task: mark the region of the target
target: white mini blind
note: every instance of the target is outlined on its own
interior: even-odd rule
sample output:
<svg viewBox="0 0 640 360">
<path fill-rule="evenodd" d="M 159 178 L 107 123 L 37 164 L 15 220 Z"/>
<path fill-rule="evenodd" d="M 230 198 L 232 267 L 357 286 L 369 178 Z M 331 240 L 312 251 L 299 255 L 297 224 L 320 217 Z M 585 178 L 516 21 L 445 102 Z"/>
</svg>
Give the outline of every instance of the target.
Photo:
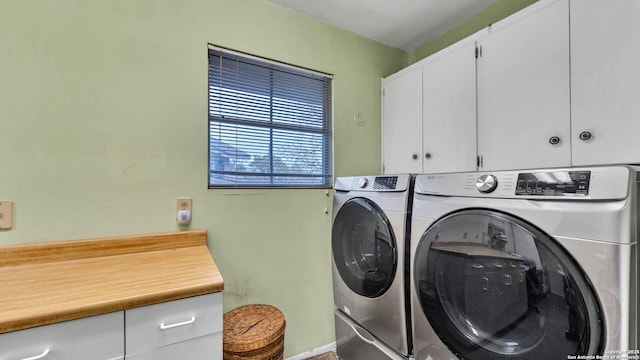
<svg viewBox="0 0 640 360">
<path fill-rule="evenodd" d="M 311 187 L 331 188 L 332 182 L 331 76 L 217 48 L 209 47 L 209 187 Z"/>
</svg>

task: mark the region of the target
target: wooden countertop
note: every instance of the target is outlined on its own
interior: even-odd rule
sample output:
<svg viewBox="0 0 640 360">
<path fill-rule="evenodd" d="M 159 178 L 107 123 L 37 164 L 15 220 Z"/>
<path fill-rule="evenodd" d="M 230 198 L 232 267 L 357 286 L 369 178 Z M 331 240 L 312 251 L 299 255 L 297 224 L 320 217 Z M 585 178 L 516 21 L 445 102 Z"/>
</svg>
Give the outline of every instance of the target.
<svg viewBox="0 0 640 360">
<path fill-rule="evenodd" d="M 223 279 L 206 245 L 206 230 L 180 232 L 41 243 L 0 247 L 0 333 L 12 331 L 111 312 L 204 294 L 223 291 Z"/>
</svg>

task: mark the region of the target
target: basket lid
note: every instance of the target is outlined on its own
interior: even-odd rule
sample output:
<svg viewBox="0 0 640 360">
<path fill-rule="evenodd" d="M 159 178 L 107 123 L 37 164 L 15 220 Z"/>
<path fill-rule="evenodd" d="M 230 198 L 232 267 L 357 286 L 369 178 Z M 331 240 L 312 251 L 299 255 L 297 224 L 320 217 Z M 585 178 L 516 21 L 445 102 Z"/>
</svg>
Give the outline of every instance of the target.
<svg viewBox="0 0 640 360">
<path fill-rule="evenodd" d="M 223 340 L 223 349 L 227 351 L 249 351 L 258 349 L 270 344 L 277 340 L 284 333 L 285 325 L 285 321 L 283 313 L 273 306 L 260 304 L 252 304 L 239 307 L 224 314 L 223 321 L 224 325 Z"/>
</svg>

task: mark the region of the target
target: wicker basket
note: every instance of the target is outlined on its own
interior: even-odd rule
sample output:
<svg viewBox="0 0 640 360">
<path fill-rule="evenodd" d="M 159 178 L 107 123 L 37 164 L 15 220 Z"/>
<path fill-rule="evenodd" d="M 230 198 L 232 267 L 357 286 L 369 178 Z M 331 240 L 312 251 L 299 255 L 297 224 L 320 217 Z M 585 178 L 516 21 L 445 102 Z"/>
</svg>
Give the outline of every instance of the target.
<svg viewBox="0 0 640 360">
<path fill-rule="evenodd" d="M 241 306 L 224 314 L 223 355 L 223 360 L 283 360 L 285 321 L 282 312 L 273 306 L 257 304 Z"/>
</svg>

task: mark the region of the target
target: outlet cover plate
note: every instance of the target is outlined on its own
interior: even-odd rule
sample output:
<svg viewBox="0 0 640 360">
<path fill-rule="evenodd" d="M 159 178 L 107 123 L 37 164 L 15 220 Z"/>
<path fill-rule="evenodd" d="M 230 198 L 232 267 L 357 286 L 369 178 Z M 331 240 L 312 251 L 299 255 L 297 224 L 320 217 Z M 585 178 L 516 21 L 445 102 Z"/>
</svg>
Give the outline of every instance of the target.
<svg viewBox="0 0 640 360">
<path fill-rule="evenodd" d="M 13 227 L 13 201 L 0 201 L 0 229 L 9 229 Z"/>
<path fill-rule="evenodd" d="M 190 197 L 179 197 L 181 198 L 177 198 L 176 205 L 176 212 L 182 210 L 187 210 L 192 211 L 192 198 Z"/>
</svg>

